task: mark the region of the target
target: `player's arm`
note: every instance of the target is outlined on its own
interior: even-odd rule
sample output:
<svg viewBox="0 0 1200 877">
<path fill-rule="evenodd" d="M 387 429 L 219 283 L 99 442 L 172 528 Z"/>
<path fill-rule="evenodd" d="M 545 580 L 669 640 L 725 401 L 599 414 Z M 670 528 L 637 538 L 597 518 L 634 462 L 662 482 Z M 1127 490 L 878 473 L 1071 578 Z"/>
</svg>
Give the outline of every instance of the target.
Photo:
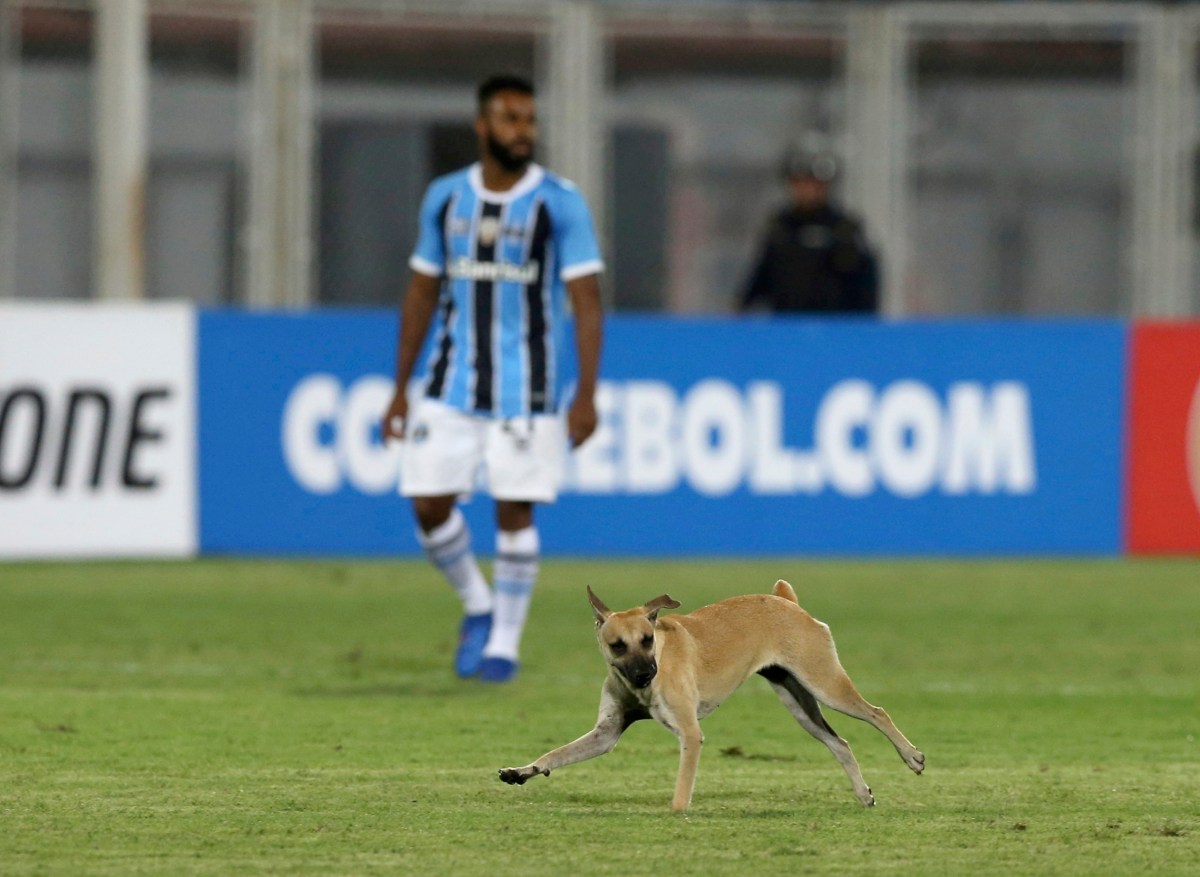
<svg viewBox="0 0 1200 877">
<path fill-rule="evenodd" d="M 407 386 L 412 377 L 418 357 L 438 303 L 441 279 L 414 270 L 401 307 L 395 378 L 395 390 L 382 424 L 384 438 L 403 438 L 407 413 Z"/>
<path fill-rule="evenodd" d="M 417 243 L 410 259 L 411 278 L 401 306 L 398 338 L 394 394 L 382 421 L 383 439 L 403 438 L 407 413 L 407 386 L 412 377 L 420 351 L 437 307 L 445 265 L 445 251 L 441 229 L 449 193 L 445 185 L 436 182 L 427 189 L 419 211 Z"/>
<path fill-rule="evenodd" d="M 603 310 L 598 275 L 594 273 L 568 280 L 566 286 L 574 313 L 578 366 L 577 386 L 575 398 L 568 413 L 567 424 L 571 447 L 578 447 L 594 433 L 597 425 L 595 398 L 603 336 Z"/>
<path fill-rule="evenodd" d="M 554 203 L 553 232 L 562 267 L 560 276 L 566 287 L 574 315 L 578 366 L 576 396 L 567 414 L 568 436 L 573 447 L 578 447 L 594 433 L 598 420 L 594 400 L 597 383 L 602 340 L 603 311 L 598 276 L 604 267 L 589 210 L 583 198 L 574 187 L 570 185 Z"/>
</svg>

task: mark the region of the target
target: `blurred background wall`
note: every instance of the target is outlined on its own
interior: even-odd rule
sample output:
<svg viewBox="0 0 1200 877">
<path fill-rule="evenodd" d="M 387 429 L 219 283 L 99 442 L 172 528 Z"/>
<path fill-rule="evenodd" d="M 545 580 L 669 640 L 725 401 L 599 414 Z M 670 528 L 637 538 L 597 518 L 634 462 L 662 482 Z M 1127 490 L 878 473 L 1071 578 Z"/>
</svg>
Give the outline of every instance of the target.
<svg viewBox="0 0 1200 877">
<path fill-rule="evenodd" d="M 473 160 L 474 85 L 492 71 L 515 71 L 537 81 L 543 130 L 540 161 L 579 183 L 591 200 L 607 250 L 606 295 L 615 310 L 721 314 L 732 309 L 765 221 L 784 196 L 778 165 L 787 144 L 808 130 L 828 132 L 845 160 L 838 193 L 883 253 L 885 312 L 894 315 L 1195 315 L 1200 312 L 1196 189 L 1199 8 L 1188 4 L 1060 2 L 866 3 L 525 0 L 89 0 L 0 0 L 0 297 L 23 299 L 172 299 L 251 306 L 394 305 L 404 286 L 421 190 L 432 177 Z"/>
</svg>

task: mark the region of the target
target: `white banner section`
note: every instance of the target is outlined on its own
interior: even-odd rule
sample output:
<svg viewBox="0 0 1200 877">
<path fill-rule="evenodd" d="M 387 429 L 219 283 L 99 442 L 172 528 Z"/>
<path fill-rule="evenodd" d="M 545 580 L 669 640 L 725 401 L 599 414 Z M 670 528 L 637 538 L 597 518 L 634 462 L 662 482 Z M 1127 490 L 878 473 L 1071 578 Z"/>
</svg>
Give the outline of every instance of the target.
<svg viewBox="0 0 1200 877">
<path fill-rule="evenodd" d="M 0 558 L 189 556 L 197 550 L 195 312 L 189 304 L 166 304 L 133 306 L 0 304 Z"/>
</svg>

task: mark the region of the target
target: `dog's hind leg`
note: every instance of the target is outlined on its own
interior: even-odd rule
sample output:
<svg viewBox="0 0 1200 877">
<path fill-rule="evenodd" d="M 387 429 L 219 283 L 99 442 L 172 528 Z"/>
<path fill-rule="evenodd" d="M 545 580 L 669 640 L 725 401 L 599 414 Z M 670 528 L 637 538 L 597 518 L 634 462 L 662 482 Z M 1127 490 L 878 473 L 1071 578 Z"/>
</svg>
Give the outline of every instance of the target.
<svg viewBox="0 0 1200 877">
<path fill-rule="evenodd" d="M 864 806 L 871 807 L 875 803 L 871 790 L 864 780 L 859 766 L 848 743 L 835 732 L 825 719 L 815 698 L 790 672 L 779 666 L 770 666 L 758 672 L 767 680 L 798 723 L 815 738 L 826 745 L 844 769 L 851 782 L 855 794 Z"/>
<path fill-rule="evenodd" d="M 906 765 L 917 774 L 923 773 L 926 758 L 895 725 L 885 710 L 866 701 L 858 691 L 841 665 L 827 627 L 822 623 L 827 639 L 823 649 L 810 649 L 803 655 L 779 662 L 821 703 L 844 714 L 871 724 L 889 739 Z"/>
</svg>

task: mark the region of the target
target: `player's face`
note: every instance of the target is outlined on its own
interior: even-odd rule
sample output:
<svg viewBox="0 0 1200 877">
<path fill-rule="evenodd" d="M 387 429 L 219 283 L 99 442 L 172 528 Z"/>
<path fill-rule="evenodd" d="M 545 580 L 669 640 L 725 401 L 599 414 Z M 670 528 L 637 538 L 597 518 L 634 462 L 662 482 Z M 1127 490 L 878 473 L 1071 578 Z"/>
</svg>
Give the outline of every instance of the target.
<svg viewBox="0 0 1200 877">
<path fill-rule="evenodd" d="M 532 160 L 538 132 L 534 98 L 516 91 L 500 91 L 492 97 L 477 120 L 476 128 L 482 143 L 488 154 L 507 170 L 516 172 L 524 169 Z"/>
</svg>

